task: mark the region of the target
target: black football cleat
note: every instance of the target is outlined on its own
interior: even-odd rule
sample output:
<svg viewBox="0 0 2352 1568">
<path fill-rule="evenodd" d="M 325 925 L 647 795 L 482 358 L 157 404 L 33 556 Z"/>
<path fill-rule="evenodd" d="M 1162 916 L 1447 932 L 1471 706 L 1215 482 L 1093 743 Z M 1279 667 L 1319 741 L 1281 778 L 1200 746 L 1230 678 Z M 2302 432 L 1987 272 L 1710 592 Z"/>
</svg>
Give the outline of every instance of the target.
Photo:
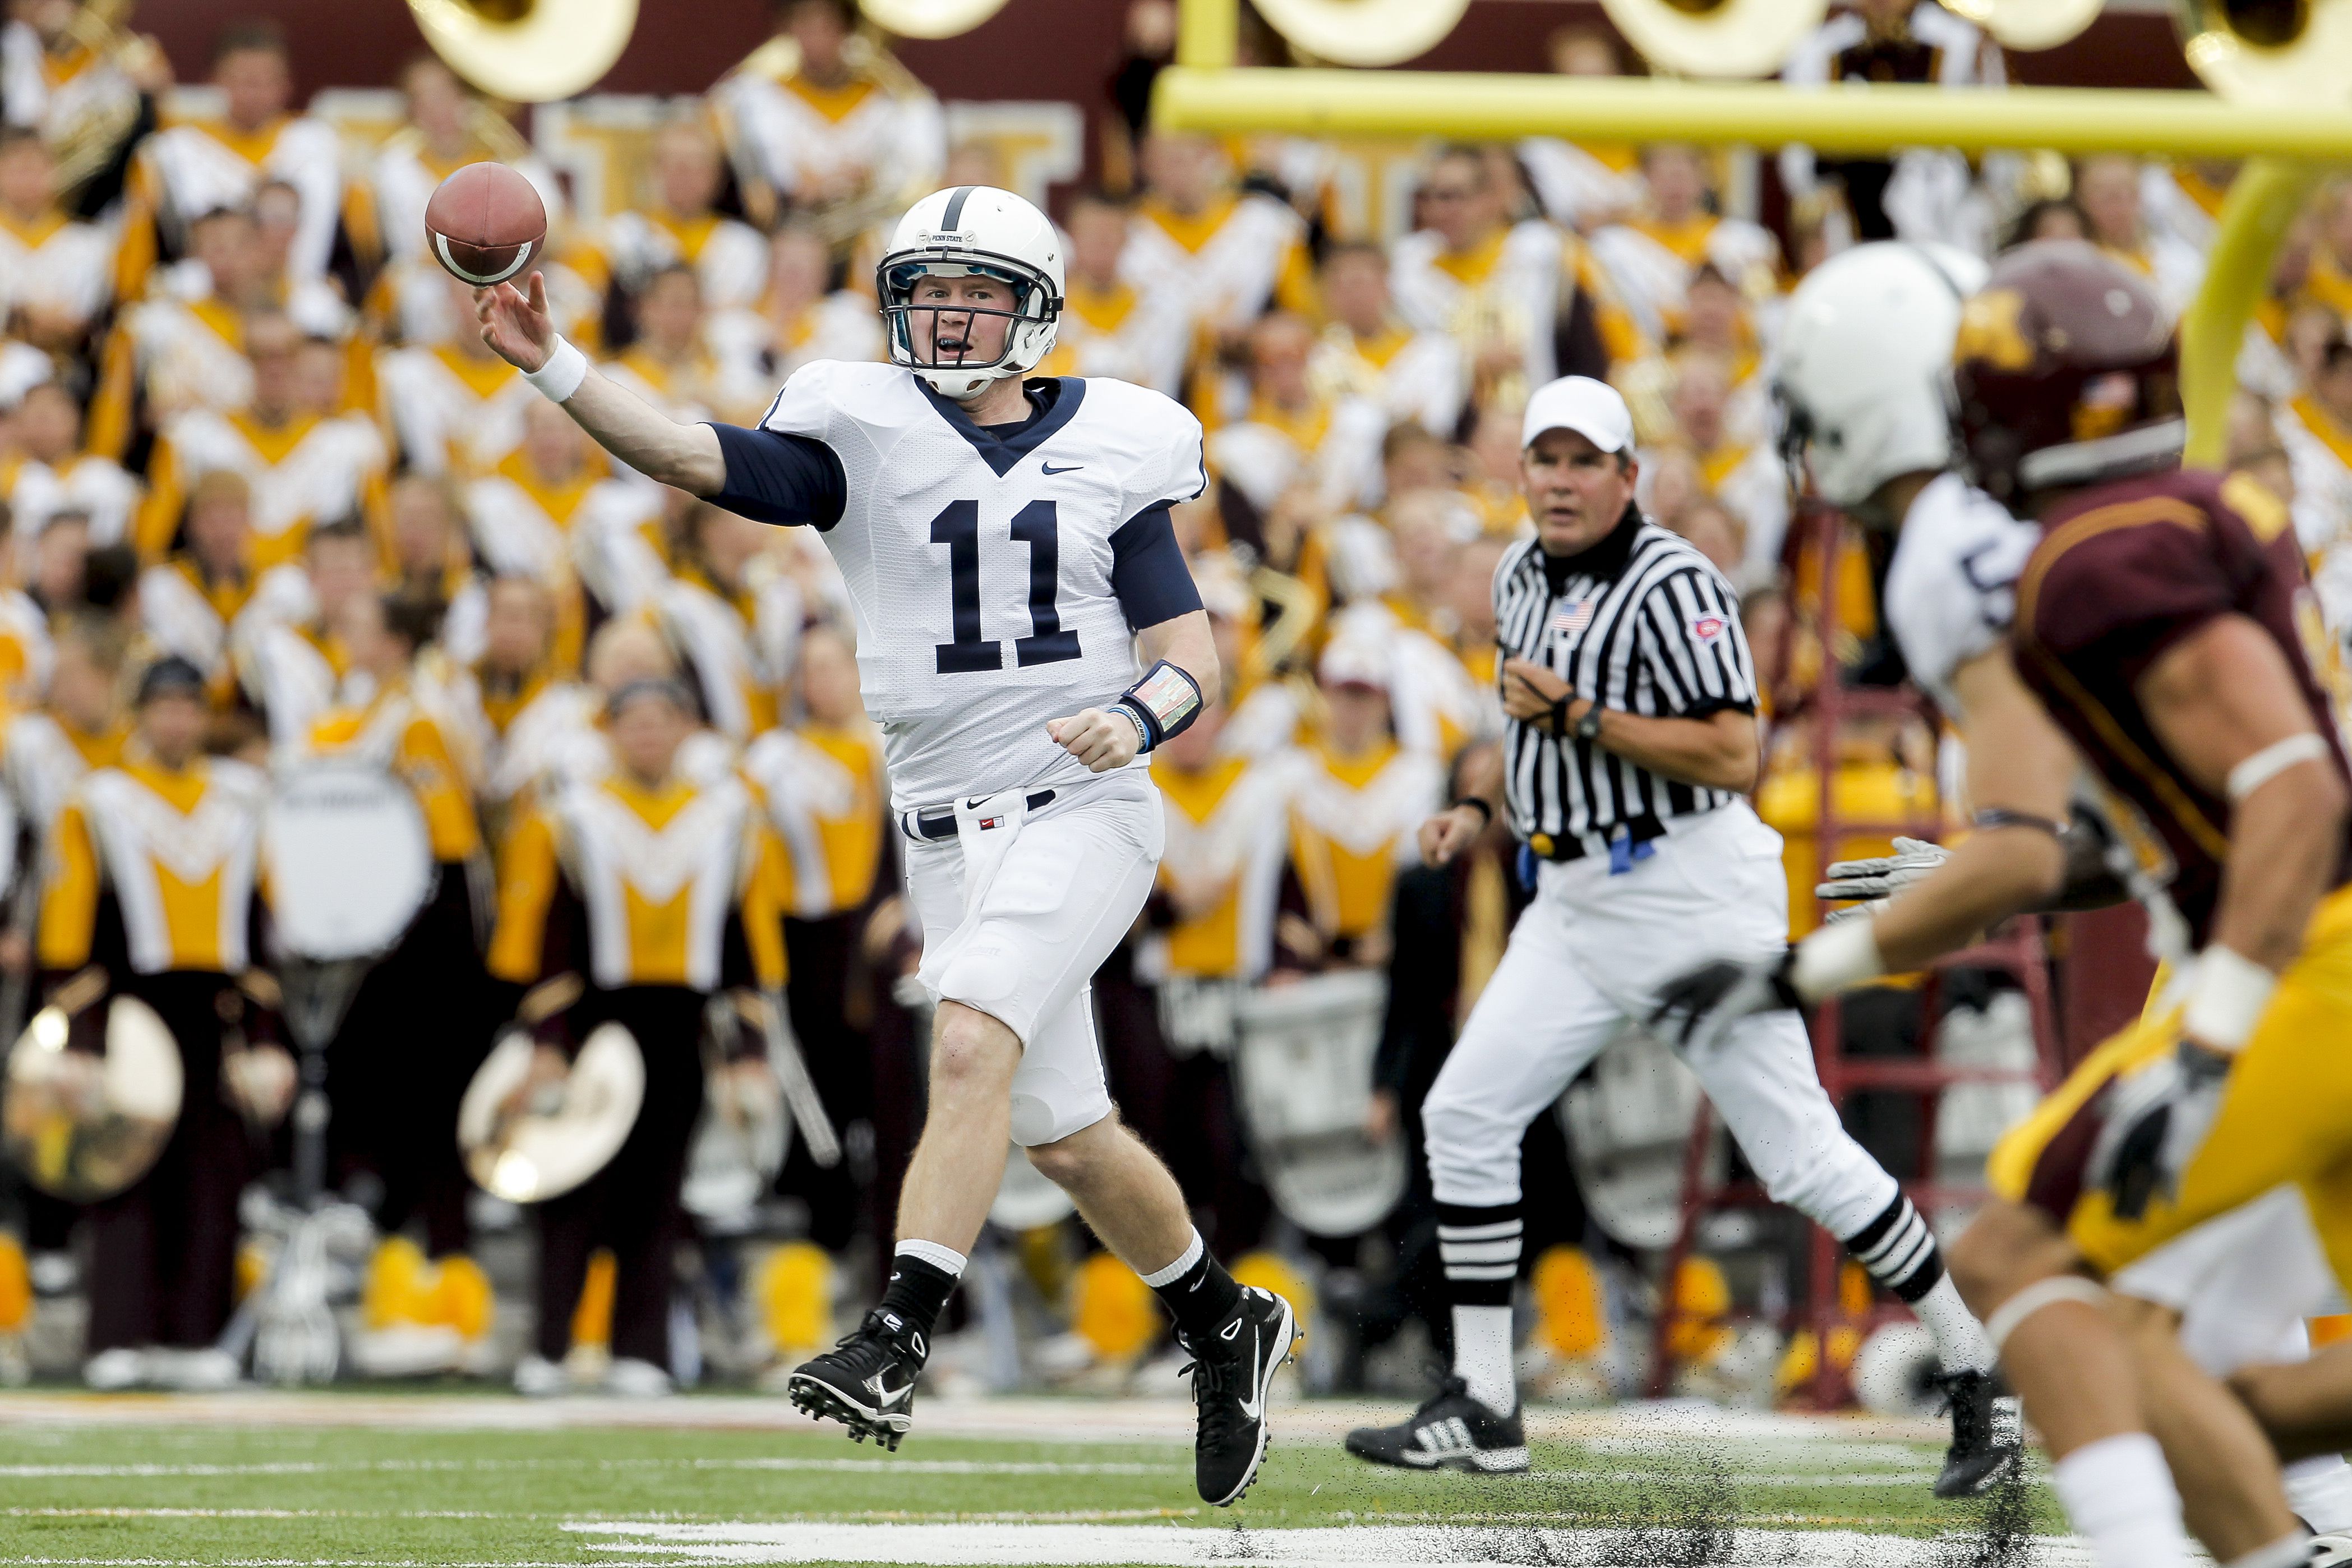
<svg viewBox="0 0 2352 1568">
<path fill-rule="evenodd" d="M 910 1427 L 913 1390 L 928 1350 L 921 1336 L 895 1315 L 877 1309 L 868 1313 L 856 1331 L 840 1340 L 833 1350 L 806 1362 L 793 1373 L 786 1386 L 791 1404 L 819 1420 L 837 1420 L 848 1427 L 851 1437 L 861 1443 L 871 1435 L 887 1449 L 895 1451 Z"/>
<path fill-rule="evenodd" d="M 2023 1446 L 2020 1400 L 2004 1392 L 1993 1373 L 1967 1370 L 1940 1375 L 1933 1381 L 1944 1392 L 1953 1426 L 1953 1436 L 1943 1470 L 1935 1484 L 1934 1495 L 1942 1500 L 1981 1496 L 2018 1468 Z"/>
<path fill-rule="evenodd" d="M 1196 1487 L 1203 1500 L 1221 1508 L 1237 1501 L 1255 1479 L 1268 1445 L 1267 1398 L 1276 1372 L 1289 1357 L 1297 1334 L 1294 1312 L 1286 1300 L 1261 1288 L 1244 1288 L 1237 1308 L 1215 1331 L 1196 1341 L 1179 1331 L 1178 1343 L 1193 1359 L 1181 1370 L 1191 1375 L 1197 1411 Z"/>
<path fill-rule="evenodd" d="M 1484 1402 L 1470 1394 L 1464 1379 L 1447 1376 L 1435 1394 L 1405 1421 L 1391 1426 L 1355 1429 L 1344 1440 L 1348 1452 L 1369 1462 L 1409 1469 L 1430 1470 L 1444 1468 L 1491 1474 L 1524 1472 L 1530 1466 L 1520 1413 L 1500 1415 Z"/>
</svg>

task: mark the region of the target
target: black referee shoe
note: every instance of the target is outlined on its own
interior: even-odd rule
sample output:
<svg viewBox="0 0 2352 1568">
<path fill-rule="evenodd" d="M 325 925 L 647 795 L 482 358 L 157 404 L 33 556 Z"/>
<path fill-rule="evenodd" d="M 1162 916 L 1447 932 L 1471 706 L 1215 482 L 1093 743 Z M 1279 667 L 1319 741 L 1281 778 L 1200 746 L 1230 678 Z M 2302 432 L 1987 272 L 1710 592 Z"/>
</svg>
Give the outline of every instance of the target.
<svg viewBox="0 0 2352 1568">
<path fill-rule="evenodd" d="M 1261 1288 L 1244 1288 L 1236 1310 L 1213 1332 L 1195 1339 L 1178 1332 L 1178 1343 L 1194 1359 L 1181 1370 L 1191 1374 L 1197 1410 L 1196 1487 L 1203 1500 L 1223 1508 L 1237 1501 L 1255 1479 L 1268 1444 L 1266 1401 L 1276 1371 L 1288 1359 L 1296 1336 L 1295 1317 L 1287 1300 Z"/>
<path fill-rule="evenodd" d="M 1936 1498 L 1948 1500 L 1981 1496 L 2015 1470 L 2021 1455 L 2022 1440 L 2021 1402 L 2004 1392 L 1992 1373 L 1965 1369 L 1933 1380 L 1945 1394 L 1953 1425 L 1953 1436 L 1943 1469 L 1933 1488 Z"/>
<path fill-rule="evenodd" d="M 1479 1473 L 1516 1473 L 1528 1469 L 1529 1457 L 1519 1411 L 1503 1416 L 1469 1393 L 1465 1379 L 1449 1376 L 1435 1394 L 1405 1421 L 1391 1426 L 1355 1429 L 1344 1439 L 1348 1453 L 1373 1463 L 1411 1469 L 1453 1468 Z"/>
<path fill-rule="evenodd" d="M 921 1335 L 891 1312 L 870 1310 L 856 1331 L 838 1342 L 835 1349 L 806 1362 L 792 1374 L 786 1390 L 792 1404 L 815 1418 L 841 1421 L 857 1443 L 873 1435 L 885 1448 L 895 1451 L 911 1426 L 912 1392 L 927 1350 Z"/>
</svg>

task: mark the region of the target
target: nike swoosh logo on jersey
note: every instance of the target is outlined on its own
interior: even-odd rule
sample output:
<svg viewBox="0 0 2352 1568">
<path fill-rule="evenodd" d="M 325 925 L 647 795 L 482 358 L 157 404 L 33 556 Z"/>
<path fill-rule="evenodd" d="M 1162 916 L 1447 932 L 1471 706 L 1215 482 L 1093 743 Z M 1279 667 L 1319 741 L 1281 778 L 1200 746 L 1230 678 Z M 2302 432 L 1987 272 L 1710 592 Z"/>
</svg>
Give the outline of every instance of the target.
<svg viewBox="0 0 2352 1568">
<path fill-rule="evenodd" d="M 1079 470 L 1084 465 L 1072 465 L 1057 468 L 1049 463 L 1041 462 L 1041 471 L 1046 475 L 1054 475 Z"/>
</svg>

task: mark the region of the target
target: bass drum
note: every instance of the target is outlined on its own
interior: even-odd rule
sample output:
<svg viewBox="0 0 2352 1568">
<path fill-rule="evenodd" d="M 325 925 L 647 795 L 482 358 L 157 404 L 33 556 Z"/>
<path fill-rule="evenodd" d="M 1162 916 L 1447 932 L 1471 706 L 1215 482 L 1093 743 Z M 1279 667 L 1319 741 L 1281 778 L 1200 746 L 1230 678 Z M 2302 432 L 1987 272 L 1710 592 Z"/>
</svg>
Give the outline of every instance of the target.
<svg viewBox="0 0 2352 1568">
<path fill-rule="evenodd" d="M 1408 1167 L 1402 1138 L 1375 1144 L 1364 1131 L 1387 994 L 1385 976 L 1368 971 L 1313 976 L 1292 984 L 1250 990 L 1235 1005 L 1237 1037 L 1234 1064 L 1240 1116 L 1275 1203 L 1285 1215 L 1311 1234 L 1334 1237 L 1360 1234 L 1384 1220 L 1406 1190 Z"/>
<path fill-rule="evenodd" d="M 56 1006 L 42 1008 L 25 1030 L 8 1057 L 4 1115 L 0 1115 L 0 1148 L 34 1187 L 75 1204 L 98 1201 L 125 1191 L 152 1171 L 172 1135 L 184 1096 L 184 1068 L 177 1044 L 157 1013 L 134 996 L 118 995 L 108 1002 L 103 1054 L 70 1048 L 68 1018 Z"/>
<path fill-rule="evenodd" d="M 1629 1029 L 1621 1034 L 1562 1096 L 1558 1108 L 1579 1187 L 1591 1215 L 1611 1237 L 1628 1247 L 1654 1250 L 1671 1246 L 1681 1229 L 1683 1176 L 1690 1134 L 1704 1095 L 1699 1080 L 1670 1047 L 1644 1030 Z M 1719 1186 L 1728 1162 L 1720 1129 L 1710 1137 L 1706 1181 Z"/>
<path fill-rule="evenodd" d="M 562 1079 L 534 1085 L 530 1079 L 536 1047 L 527 1032 L 512 1030 L 499 1042 L 469 1084 L 459 1109 L 457 1138 L 468 1173 L 483 1189 L 511 1203 L 541 1202 L 579 1187 L 603 1169 L 622 1148 L 643 1106 L 646 1068 L 638 1044 L 625 1026 L 608 1021 L 590 1033 Z"/>
<path fill-rule="evenodd" d="M 278 776 L 265 811 L 261 849 L 269 881 L 274 929 L 287 951 L 300 959 L 326 963 L 374 957 L 396 945 L 432 891 L 434 866 L 425 821 L 411 790 L 386 771 L 356 763 L 324 761 L 302 763 Z"/>
</svg>

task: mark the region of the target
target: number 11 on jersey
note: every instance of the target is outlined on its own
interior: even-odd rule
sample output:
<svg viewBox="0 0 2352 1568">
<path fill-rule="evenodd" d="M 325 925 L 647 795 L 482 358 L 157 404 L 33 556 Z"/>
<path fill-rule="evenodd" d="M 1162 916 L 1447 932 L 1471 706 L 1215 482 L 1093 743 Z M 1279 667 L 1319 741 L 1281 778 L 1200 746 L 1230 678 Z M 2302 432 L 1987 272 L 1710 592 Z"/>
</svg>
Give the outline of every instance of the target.
<svg viewBox="0 0 2352 1568">
<path fill-rule="evenodd" d="M 947 546 L 950 576 L 951 642 L 935 645 L 937 671 L 942 675 L 1003 669 L 1002 644 L 982 636 L 979 501 L 950 501 L 930 523 L 930 542 Z M 1076 632 L 1062 628 L 1056 600 L 1058 579 L 1058 520 L 1055 501 L 1043 500 L 1028 502 L 1011 519 L 1010 537 L 1030 545 L 1029 610 L 1033 634 L 1014 639 L 1015 667 L 1024 668 L 1078 658 L 1081 655 Z"/>
</svg>

